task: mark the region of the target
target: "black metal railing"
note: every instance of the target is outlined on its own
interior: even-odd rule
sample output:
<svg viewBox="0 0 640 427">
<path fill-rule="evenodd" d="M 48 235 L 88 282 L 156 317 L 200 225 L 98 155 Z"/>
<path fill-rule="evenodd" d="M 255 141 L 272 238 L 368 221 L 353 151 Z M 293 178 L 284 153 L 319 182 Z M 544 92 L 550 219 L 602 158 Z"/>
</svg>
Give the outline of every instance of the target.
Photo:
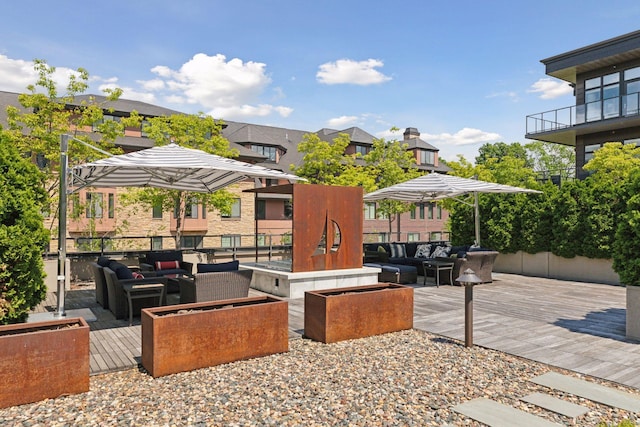
<svg viewBox="0 0 640 427">
<path fill-rule="evenodd" d="M 532 134 L 563 130 L 581 124 L 615 118 L 636 116 L 640 115 L 640 93 L 631 93 L 633 94 L 619 96 L 577 105 L 543 112 L 526 116 L 526 134 Z"/>
</svg>

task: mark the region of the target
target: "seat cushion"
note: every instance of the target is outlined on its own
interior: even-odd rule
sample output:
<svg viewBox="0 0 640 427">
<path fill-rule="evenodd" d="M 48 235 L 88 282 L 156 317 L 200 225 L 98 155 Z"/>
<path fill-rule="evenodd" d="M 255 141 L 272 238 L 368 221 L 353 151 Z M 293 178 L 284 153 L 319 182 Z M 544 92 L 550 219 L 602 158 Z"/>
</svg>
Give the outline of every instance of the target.
<svg viewBox="0 0 640 427">
<path fill-rule="evenodd" d="M 222 263 L 211 264 L 197 263 L 197 273 L 219 272 L 228 271 L 234 271 L 239 270 L 239 261 L 234 261 Z"/>
<path fill-rule="evenodd" d="M 155 271 L 155 275 L 160 276 L 165 276 L 169 277 L 171 276 L 186 275 L 190 275 L 186 270 L 179 268 L 173 268 L 175 269 L 157 270 Z"/>
</svg>

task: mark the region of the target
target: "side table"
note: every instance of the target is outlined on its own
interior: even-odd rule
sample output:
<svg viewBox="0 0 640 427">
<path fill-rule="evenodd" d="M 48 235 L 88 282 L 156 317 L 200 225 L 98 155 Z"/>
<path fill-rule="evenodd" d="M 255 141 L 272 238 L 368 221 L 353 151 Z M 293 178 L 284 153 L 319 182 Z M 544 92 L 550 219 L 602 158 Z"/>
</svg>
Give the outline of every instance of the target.
<svg viewBox="0 0 640 427">
<path fill-rule="evenodd" d="M 128 300 L 129 320 L 129 326 L 132 326 L 133 318 L 133 309 L 132 300 L 135 299 L 155 297 L 159 297 L 159 301 L 158 305 L 161 306 L 165 289 L 165 284 L 159 283 L 142 283 L 140 284 L 124 284 L 123 289 Z"/>
<path fill-rule="evenodd" d="M 435 275 L 435 281 L 438 288 L 440 284 L 440 271 L 449 271 L 449 280 L 448 284 L 453 284 L 452 272 L 453 270 L 454 264 L 453 262 L 437 260 L 424 260 L 423 265 L 424 275 L 423 286 L 426 286 L 427 271 L 433 271 Z"/>
</svg>

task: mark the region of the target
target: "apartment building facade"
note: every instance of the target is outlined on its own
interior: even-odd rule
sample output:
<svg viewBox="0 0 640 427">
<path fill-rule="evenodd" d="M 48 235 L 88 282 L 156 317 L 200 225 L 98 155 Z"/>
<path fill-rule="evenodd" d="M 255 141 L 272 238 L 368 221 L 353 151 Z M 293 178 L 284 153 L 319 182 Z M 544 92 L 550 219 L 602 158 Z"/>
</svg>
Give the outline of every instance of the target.
<svg viewBox="0 0 640 427">
<path fill-rule="evenodd" d="M 196 204 L 187 207 L 187 216 L 183 227 L 182 248 L 254 246 L 256 233 L 259 245 L 281 244 L 291 232 L 292 205 L 289 196 L 269 193 L 251 193 L 243 191 L 257 187 L 283 184 L 272 180 L 249 180 L 229 188 L 237 196 L 229 216 Z M 138 206 L 126 206 L 118 200 L 125 189 L 102 188 L 91 190 L 81 190 L 71 198 L 71 209 L 77 210 L 68 221 L 68 237 L 74 241 L 73 249 L 95 248 L 95 238 L 113 238 L 121 236 L 136 236 L 138 239 L 127 239 L 127 248 L 154 249 L 171 248 L 173 243 L 170 237 L 176 233 L 176 220 L 174 215 L 159 209 L 142 209 Z M 341 133 L 349 134 L 350 144 L 345 152 L 366 154 L 373 145 L 374 136 L 356 127 L 340 130 L 324 129 L 314 132 L 228 121 L 224 125 L 222 134 L 239 154 L 239 160 L 290 173 L 290 166 L 302 164 L 302 155 L 297 149 L 305 134 L 316 133 L 322 140 L 331 141 Z M 401 215 L 401 239 L 424 240 L 432 236 L 440 238 L 448 215 L 436 204 L 426 203 L 417 206 L 415 211 Z M 136 110 L 144 119 L 182 113 L 150 104 L 128 100 L 108 101 L 102 96 L 87 95 L 75 98 L 73 106 L 86 102 L 90 97 L 104 107 L 104 120 L 119 120 Z M 403 136 L 420 169 L 432 172 L 446 172 L 449 168 L 439 163 L 438 149 L 421 140 L 416 128 L 407 128 Z M 376 204 L 366 204 L 364 230 L 372 241 L 386 241 L 397 237 L 397 219 L 394 223 L 394 236 L 389 236 L 389 221 L 376 214 Z M 124 136 L 117 139 L 115 143 L 127 153 L 154 146 L 154 142 L 139 128 L 126 128 Z M 19 106 L 17 93 L 0 92 L 0 123 L 6 124 L 6 105 Z M 109 246 L 117 243 L 107 240 Z"/>
<path fill-rule="evenodd" d="M 576 157 L 576 176 L 580 178 L 587 176 L 582 166 L 593 157 L 593 153 L 606 142 L 621 142 L 627 144 L 638 144 L 640 140 L 640 30 L 541 60 L 545 66 L 547 75 L 563 80 L 573 88 L 575 99 L 574 105 L 527 116 L 526 138 L 567 145 L 575 147 Z"/>
</svg>

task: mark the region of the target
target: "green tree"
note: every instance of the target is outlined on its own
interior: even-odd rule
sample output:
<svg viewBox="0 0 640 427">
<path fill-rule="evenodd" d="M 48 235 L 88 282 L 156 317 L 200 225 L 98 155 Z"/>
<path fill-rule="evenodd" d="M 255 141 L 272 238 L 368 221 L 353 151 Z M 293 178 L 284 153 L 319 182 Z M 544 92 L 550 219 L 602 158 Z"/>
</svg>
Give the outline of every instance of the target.
<svg viewBox="0 0 640 427">
<path fill-rule="evenodd" d="M 560 176 L 562 182 L 575 177 L 575 150 L 573 147 L 540 141 L 534 141 L 524 145 L 535 172 L 542 173 L 545 178 L 555 175 Z"/>
<path fill-rule="evenodd" d="M 198 149 L 213 154 L 224 157 L 237 157 L 237 150 L 230 149 L 228 140 L 221 135 L 223 122 L 202 114 L 194 115 L 175 114 L 175 115 L 150 118 L 144 128 L 149 138 L 154 140 L 158 147 L 172 142 L 185 147 Z M 176 232 L 174 236 L 176 248 L 181 249 L 184 226 L 187 210 L 192 204 L 200 204 L 209 209 L 215 209 L 225 214 L 229 214 L 234 200 L 234 195 L 225 188 L 211 193 L 201 193 L 155 188 L 142 188 L 140 189 L 130 189 L 122 195 L 121 200 L 124 205 L 138 204 L 150 209 L 160 207 L 163 212 L 175 213 L 176 223 Z"/>
<path fill-rule="evenodd" d="M 352 173 L 355 166 L 355 156 L 346 155 L 345 152 L 350 143 L 349 134 L 341 133 L 331 141 L 324 141 L 316 134 L 305 134 L 302 141 L 297 147 L 299 152 L 304 154 L 301 165 L 297 166 L 292 164 L 290 167 L 293 173 L 308 180 L 307 182 L 311 184 L 340 185 L 349 185 L 342 176 L 346 173 Z"/>
<path fill-rule="evenodd" d="M 636 286 L 640 286 L 640 257 L 638 257 L 638 243 L 640 240 L 640 169 L 635 169 L 630 172 L 628 184 L 628 188 L 630 196 L 626 203 L 626 209 L 618 218 L 612 254 L 613 262 L 613 268 L 619 275 L 622 284 Z"/>
<path fill-rule="evenodd" d="M 29 310 L 44 300 L 46 293 L 42 252 L 48 241 L 49 236 L 43 225 L 42 209 L 47 199 L 43 186 L 44 176 L 30 160 L 22 157 L 16 147 L 16 140 L 8 133 L 0 130 L 0 324 L 21 322 L 25 320 Z"/>
<path fill-rule="evenodd" d="M 531 168 L 532 165 L 525 149 L 521 144 L 516 142 L 509 144 L 502 142 L 498 142 L 496 143 L 487 143 L 481 146 L 478 151 L 478 156 L 476 156 L 476 164 L 481 165 L 486 163 L 491 159 L 498 162 L 507 156 L 524 160 L 527 167 Z"/>
<path fill-rule="evenodd" d="M 124 134 L 125 126 L 135 126 L 141 121 L 135 112 L 131 118 L 125 118 L 120 121 L 103 121 L 103 106 L 91 97 L 72 107 L 71 103 L 88 89 L 89 74 L 83 67 L 70 74 L 65 94 L 60 94 L 53 78 L 55 67 L 50 66 L 43 60 L 35 59 L 34 68 L 38 74 L 38 80 L 27 87 L 27 93 L 19 95 L 18 99 L 23 108 L 7 107 L 8 130 L 20 152 L 29 154 L 35 159 L 37 155 L 43 160 L 37 162 L 46 176 L 43 185 L 51 203 L 57 208 L 57 195 L 59 186 L 58 175 L 61 135 L 66 134 L 99 148 L 116 154 L 121 153 L 121 149 L 115 147 L 113 143 L 117 137 Z M 70 166 L 96 159 L 103 155 L 85 145 L 77 142 L 71 142 L 68 151 L 68 160 Z M 110 89 L 105 91 L 107 101 L 117 100 L 122 92 L 118 89 Z M 96 142 L 91 138 L 95 135 L 100 137 Z M 95 126 L 99 133 L 91 131 Z M 53 218 L 57 217 L 57 211 L 54 212 Z"/>
<path fill-rule="evenodd" d="M 376 182 L 376 188 L 372 188 L 373 190 L 388 187 L 417 177 L 422 174 L 415 166 L 416 161 L 413 153 L 407 150 L 409 145 L 396 140 L 387 141 L 382 138 L 378 139 L 374 139 L 372 150 L 363 157 L 366 165 L 367 175 Z M 378 211 L 383 215 L 388 218 L 389 228 L 389 233 L 392 233 L 392 223 L 399 218 L 399 214 L 409 211 L 414 206 L 410 203 L 390 200 L 384 200 L 379 202 L 379 207 Z M 401 232 L 398 227 L 398 234 Z"/>
</svg>

